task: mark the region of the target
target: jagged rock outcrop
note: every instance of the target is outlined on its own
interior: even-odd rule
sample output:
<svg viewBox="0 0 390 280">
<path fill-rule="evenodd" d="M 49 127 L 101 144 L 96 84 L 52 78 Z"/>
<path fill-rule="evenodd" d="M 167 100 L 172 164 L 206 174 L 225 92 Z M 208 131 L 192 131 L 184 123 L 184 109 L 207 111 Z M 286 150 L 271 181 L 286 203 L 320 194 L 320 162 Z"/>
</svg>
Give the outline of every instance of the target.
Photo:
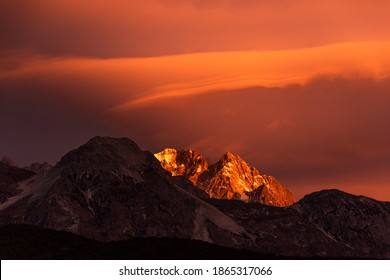
<svg viewBox="0 0 390 280">
<path fill-rule="evenodd" d="M 208 170 L 201 175 L 199 180 L 198 187 L 204 190 L 209 194 L 211 198 L 226 199 L 233 199 L 248 200 L 244 193 L 253 191 L 256 189 L 263 183 L 259 172 L 254 168 L 250 166 L 238 156 L 236 156 L 229 152 L 226 152 L 218 162 L 210 166 Z"/>
<path fill-rule="evenodd" d="M 291 192 L 287 190 L 273 177 L 260 174 L 256 168 L 252 167 L 240 157 L 229 152 L 225 153 L 219 161 L 207 168 L 208 165 L 206 160 L 199 152 L 192 150 L 182 150 L 178 152 L 174 149 L 167 149 L 155 155 L 161 163 L 162 167 L 168 171 L 174 176 L 186 176 L 197 187 L 203 190 L 212 198 L 241 200 L 245 202 L 255 202 L 275 206 L 288 206 L 294 203 L 295 199 Z"/>
<path fill-rule="evenodd" d="M 207 160 L 197 151 L 192 149 L 176 151 L 176 150 L 171 148 L 167 148 L 160 152 L 155 154 L 156 157 L 160 162 L 163 168 L 168 171 L 174 176 L 186 176 L 195 186 L 197 183 L 197 181 L 200 174 L 207 170 L 208 166 Z"/>
<path fill-rule="evenodd" d="M 272 176 L 262 175 L 263 184 L 252 192 L 246 193 L 248 197 L 248 202 L 258 202 L 269 205 L 276 206 L 288 206 L 294 204 L 296 200 L 291 192 L 286 189 Z"/>
<path fill-rule="evenodd" d="M 49 171 L 53 166 L 46 162 L 41 163 L 35 162 L 37 163 L 33 163 L 28 166 L 24 167 L 25 170 L 29 170 L 34 172 L 36 173 L 40 173 Z"/>
</svg>

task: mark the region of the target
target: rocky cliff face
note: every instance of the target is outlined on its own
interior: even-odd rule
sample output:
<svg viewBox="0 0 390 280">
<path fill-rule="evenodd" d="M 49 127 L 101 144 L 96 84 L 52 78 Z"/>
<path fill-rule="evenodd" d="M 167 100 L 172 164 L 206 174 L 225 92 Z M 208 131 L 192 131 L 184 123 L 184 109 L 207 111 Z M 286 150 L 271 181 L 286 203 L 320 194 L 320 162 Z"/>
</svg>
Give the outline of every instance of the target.
<svg viewBox="0 0 390 280">
<path fill-rule="evenodd" d="M 156 157 L 160 162 L 163 168 L 168 171 L 174 176 L 186 176 L 195 186 L 197 183 L 197 181 L 200 174 L 207 170 L 208 166 L 207 160 L 197 151 L 192 149 L 176 151 L 175 149 L 168 148 L 159 153 L 155 154 Z"/>
<path fill-rule="evenodd" d="M 245 193 L 251 192 L 258 188 L 262 183 L 262 179 L 258 171 L 250 166 L 238 156 L 235 156 L 229 152 L 224 154 L 218 162 L 210 166 L 210 168 L 200 176 L 198 186 L 209 194 L 211 198 L 226 199 L 236 199 L 247 200 L 248 198 Z"/>
<path fill-rule="evenodd" d="M 178 152 L 173 149 L 167 149 L 155 155 L 161 163 L 162 167 L 168 171 L 174 176 L 186 176 L 197 187 L 203 190 L 208 194 L 210 198 L 241 200 L 245 202 L 254 202 L 276 206 L 287 206 L 292 204 L 296 201 L 291 192 L 287 190 L 273 177 L 260 174 L 256 168 L 252 167 L 240 157 L 229 152 L 225 153 L 219 161 L 214 164 L 209 166 L 206 160 L 199 152 L 192 150 L 183 150 Z"/>
<path fill-rule="evenodd" d="M 248 198 L 247 202 L 258 202 L 269 205 L 276 206 L 288 206 L 294 204 L 296 200 L 291 192 L 284 188 L 275 178 L 271 176 L 263 175 L 262 178 L 262 185 L 253 191 L 248 193 L 247 194 Z"/>
</svg>

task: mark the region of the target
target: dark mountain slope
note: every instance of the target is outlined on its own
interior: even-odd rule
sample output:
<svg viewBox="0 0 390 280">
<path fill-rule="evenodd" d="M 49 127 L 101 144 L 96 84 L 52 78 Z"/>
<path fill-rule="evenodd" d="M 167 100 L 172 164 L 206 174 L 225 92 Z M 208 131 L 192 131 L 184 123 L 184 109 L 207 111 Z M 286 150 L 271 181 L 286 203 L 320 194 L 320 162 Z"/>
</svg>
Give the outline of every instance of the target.
<svg viewBox="0 0 390 280">
<path fill-rule="evenodd" d="M 157 237 L 190 238 L 237 246 L 248 240 L 245 230 L 232 219 L 188 190 L 187 184 L 192 184 L 186 180 L 175 180 L 161 167 L 159 162 L 151 153 L 142 151 L 133 141 L 124 138 L 120 139 L 104 137 L 95 137 L 87 143 L 65 155 L 57 165 L 44 174 L 32 181 L 24 182 L 18 186 L 22 192 L 12 200 L 0 205 L 0 224 L 21 223 L 30 224 L 52 229 L 65 230 L 98 240 L 120 240 L 135 237 Z M 210 239 L 210 230 L 215 230 L 227 236 L 223 241 Z M 232 243 L 231 235 L 236 237 Z"/>
<path fill-rule="evenodd" d="M 390 203 L 377 201 L 368 197 L 352 195 L 338 190 L 325 190 L 307 195 L 295 205 L 291 207 L 297 210 L 307 221 L 320 227 L 332 237 L 337 240 L 342 242 L 358 251 L 360 255 L 384 258 L 390 258 Z"/>
<path fill-rule="evenodd" d="M 2 161 L 0 164 L 0 204 L 5 202 L 8 199 L 20 193 L 20 190 L 17 189 L 17 183 L 27 179 L 35 175 L 35 172 L 27 170 L 11 165 L 6 164 Z"/>
</svg>

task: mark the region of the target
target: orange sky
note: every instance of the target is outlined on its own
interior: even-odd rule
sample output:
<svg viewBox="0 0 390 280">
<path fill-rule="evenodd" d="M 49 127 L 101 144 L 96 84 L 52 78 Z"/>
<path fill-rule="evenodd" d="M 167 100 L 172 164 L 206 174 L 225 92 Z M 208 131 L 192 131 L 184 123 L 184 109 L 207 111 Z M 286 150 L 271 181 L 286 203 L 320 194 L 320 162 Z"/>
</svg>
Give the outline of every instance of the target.
<svg viewBox="0 0 390 280">
<path fill-rule="evenodd" d="M 47 0 L 2 0 L 0 6 L 2 48 L 21 48 L 52 55 L 113 57 L 156 56 L 170 54 L 218 51 L 257 50 L 270 50 L 309 47 L 344 42 L 360 42 L 389 40 L 390 21 L 388 19 L 390 4 L 388 0 L 277 0 L 273 1 L 261 0 L 216 0 L 212 1 L 190 0 L 179 1 L 171 0 L 148 0 L 138 1 L 116 0 L 111 1 L 101 0 L 59 0 L 55 1 Z"/>
<path fill-rule="evenodd" d="M 213 161 L 227 150 L 240 154 L 263 173 L 272 174 L 299 197 L 311 191 L 333 187 L 390 201 L 390 156 L 389 109 L 390 38 L 389 1 L 337 0 L 322 1 L 296 0 L 263 1 L 249 0 L 189 0 L 183 1 L 161 0 L 128 1 L 76 0 L 2 0 L 0 6 L 0 126 L 4 130 L 0 136 L 0 154 L 4 153 L 23 163 L 39 160 L 56 161 L 63 153 L 96 135 L 127 136 L 138 142 L 140 146 L 155 152 L 168 146 L 179 148 L 198 148 Z"/>
</svg>

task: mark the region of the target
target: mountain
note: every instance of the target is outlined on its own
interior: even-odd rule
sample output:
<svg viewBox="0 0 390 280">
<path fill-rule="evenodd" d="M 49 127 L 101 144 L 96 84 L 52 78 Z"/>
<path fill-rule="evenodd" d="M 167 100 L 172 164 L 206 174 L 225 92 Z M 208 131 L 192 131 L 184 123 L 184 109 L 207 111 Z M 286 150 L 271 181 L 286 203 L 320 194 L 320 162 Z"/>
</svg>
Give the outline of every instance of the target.
<svg viewBox="0 0 390 280">
<path fill-rule="evenodd" d="M 298 211 L 307 221 L 317 225 L 333 238 L 338 240 L 349 246 L 358 249 L 361 256 L 368 255 L 378 257 L 384 256 L 390 259 L 390 203 L 380 202 L 370 198 L 362 196 L 356 196 L 337 190 L 327 190 L 307 195 L 292 207 Z"/>
<path fill-rule="evenodd" d="M 177 246 L 172 246 L 169 254 L 157 250 L 169 250 L 155 244 L 181 244 L 182 248 L 194 251 L 194 247 L 216 249 L 213 245 L 225 247 L 222 251 L 231 254 L 236 249 L 241 252 L 252 251 L 254 255 L 269 256 L 273 258 L 368 258 L 383 259 L 390 258 L 390 203 L 378 201 L 364 197 L 358 197 L 335 190 L 322 191 L 307 196 L 292 206 L 278 207 L 247 201 L 210 198 L 203 190 L 197 188 L 184 176 L 171 176 L 152 153 L 142 150 L 131 140 L 123 138 L 95 137 L 80 147 L 68 153 L 53 167 L 46 172 L 36 173 L 3 164 L 4 170 L 0 186 L 14 186 L 0 204 L 0 223 L 1 247 L 11 251 L 20 252 L 21 241 L 30 230 L 31 235 L 24 244 L 31 254 L 39 258 L 43 250 L 48 258 L 55 258 L 58 247 L 50 245 L 56 238 L 61 239 L 63 250 L 87 252 L 86 246 L 94 246 L 103 250 L 91 254 L 117 251 L 121 244 L 130 250 L 137 244 L 144 244 L 146 251 L 155 248 L 156 253 L 148 256 L 184 256 Z M 218 175 L 227 166 L 232 170 L 240 169 L 243 174 L 251 170 L 253 183 L 262 178 L 272 182 L 272 177 L 263 177 L 241 162 L 237 156 L 227 154 L 216 164 L 207 168 Z M 70 232 L 75 235 L 62 235 L 50 230 Z M 208 174 L 205 170 L 198 177 L 197 183 Z M 248 194 L 261 191 L 261 185 Z M 110 247 L 104 247 L 102 241 L 111 243 Z M 206 247 L 195 240 L 210 243 Z M 24 225 L 38 226 L 37 230 Z M 91 241 L 78 241 L 82 237 Z M 72 240 L 81 246 L 71 245 Z M 50 243 L 45 249 L 45 240 Z M 239 175 L 234 180 L 240 180 Z"/>
<path fill-rule="evenodd" d="M 18 183 L 27 179 L 35 175 L 35 172 L 16 167 L 14 163 L 7 160 L 3 159 L 0 163 L 0 204 L 5 202 L 10 198 L 22 192 L 18 188 Z"/>
<path fill-rule="evenodd" d="M 13 159 L 5 155 L 3 155 L 2 160 L 0 162 L 1 163 L 5 165 L 13 167 L 17 167 L 17 165 Z"/>
<path fill-rule="evenodd" d="M 46 162 L 40 163 L 36 162 L 29 165 L 30 166 L 25 166 L 24 169 L 32 171 L 36 173 L 46 172 L 50 170 L 53 166 Z"/>
<path fill-rule="evenodd" d="M 237 245 L 249 238 L 242 227 L 215 207 L 205 202 L 193 192 L 187 191 L 190 182 L 176 180 L 165 171 L 152 153 L 143 151 L 131 140 L 124 138 L 119 139 L 104 137 L 95 137 L 81 147 L 66 154 L 58 163 L 46 173 L 40 173 L 19 184 L 17 194 L 0 205 L 0 224 L 21 223 L 35 225 L 51 229 L 70 231 L 86 237 L 104 241 L 125 239 L 137 237 L 168 237 L 197 239 L 212 242 L 216 242 L 213 232 L 222 232 L 228 236 L 238 235 L 232 245 Z M 222 245 L 233 240 L 227 238 L 217 242 Z"/>
<path fill-rule="evenodd" d="M 260 204 L 243 203 L 239 201 L 213 200 L 213 204 L 226 214 L 235 218 L 244 228 L 249 229 L 250 234 L 256 233 L 256 250 L 261 251 L 265 254 L 270 253 L 283 256 L 289 255 L 298 256 L 310 256 L 338 258 L 390 259 L 390 203 L 377 201 L 368 197 L 352 195 L 338 190 L 323 190 L 306 196 L 295 204 L 286 208 L 272 207 Z"/>
<path fill-rule="evenodd" d="M 0 204 L 5 202 L 9 199 L 21 193 L 22 191 L 19 187 L 20 182 L 24 181 L 40 172 L 45 172 L 52 167 L 47 163 L 40 164 L 38 163 L 33 164 L 28 167 L 22 168 L 18 167 L 14 161 L 10 158 L 4 155 L 0 163 Z"/>
<path fill-rule="evenodd" d="M 283 207 L 291 205 L 296 201 L 291 192 L 286 189 L 272 176 L 261 175 L 256 168 L 252 167 L 240 157 L 229 152 L 225 153 L 219 161 L 209 166 L 206 159 L 197 151 L 191 149 L 177 151 L 174 149 L 170 148 L 154 155 L 161 163 L 162 167 L 168 171 L 174 176 L 185 176 L 197 187 L 203 190 L 208 194 L 210 198 L 243 200 L 245 202 L 256 202 L 264 204 Z"/>
<path fill-rule="evenodd" d="M 208 163 L 206 159 L 197 151 L 192 149 L 176 151 L 176 150 L 171 148 L 167 148 L 160 152 L 155 154 L 156 157 L 160 162 L 163 168 L 168 171 L 174 176 L 184 176 L 188 178 L 196 186 L 199 175 L 208 169 Z"/>
</svg>

